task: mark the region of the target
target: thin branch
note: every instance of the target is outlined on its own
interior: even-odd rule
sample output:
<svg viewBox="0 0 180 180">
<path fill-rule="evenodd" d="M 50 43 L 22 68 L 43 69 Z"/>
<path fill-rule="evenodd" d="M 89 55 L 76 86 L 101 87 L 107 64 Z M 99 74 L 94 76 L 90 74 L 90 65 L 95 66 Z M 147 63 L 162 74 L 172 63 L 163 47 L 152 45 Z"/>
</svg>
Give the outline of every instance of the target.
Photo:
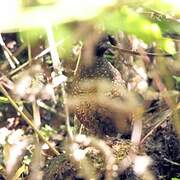
<svg viewBox="0 0 180 180">
<path fill-rule="evenodd" d="M 164 53 L 151 53 L 145 52 L 147 53 L 141 52 L 139 52 L 135 51 L 122 48 L 119 48 L 121 47 L 111 45 L 112 48 L 121 52 L 133 55 L 144 56 L 168 56 L 172 54 Z M 180 52 L 178 52 L 180 51 L 176 52 L 176 54 L 179 54 Z"/>
<path fill-rule="evenodd" d="M 46 54 L 50 52 L 51 48 L 50 50 L 50 47 L 49 47 L 45 49 L 37 55 L 36 55 L 34 59 L 36 60 L 37 59 L 41 58 L 46 55 Z M 61 40 L 55 44 L 55 48 L 56 48 L 60 45 L 62 45 L 63 41 Z"/>
<path fill-rule="evenodd" d="M 14 75 L 18 72 L 24 68 L 29 65 L 29 61 L 26 62 L 20 66 L 10 72 L 9 75 L 10 77 Z M 46 54 L 50 52 L 50 47 L 47 48 L 34 57 L 35 58 L 31 60 L 33 61 L 34 60 L 37 60 L 41 58 L 46 55 Z M 56 43 L 55 46 L 57 47 L 62 44 L 63 41 L 60 41 Z"/>
<path fill-rule="evenodd" d="M 166 119 L 167 121 L 167 117 L 171 116 L 172 112 L 171 110 L 168 110 L 162 114 L 164 115 L 160 117 L 160 121 L 145 135 L 144 138 L 143 137 L 140 143 L 141 144 L 143 144 L 148 137 L 162 124 Z"/>
<path fill-rule="evenodd" d="M 20 66 L 13 70 L 7 75 L 10 76 L 10 77 L 14 75 L 18 72 L 24 68 L 29 65 L 29 61 L 26 62 Z"/>
<path fill-rule="evenodd" d="M 164 160 L 172 164 L 173 165 L 180 166 L 180 163 L 175 162 L 166 158 L 164 158 Z"/>
<path fill-rule="evenodd" d="M 172 16 L 165 14 L 162 12 L 155 10 L 151 8 L 144 8 L 150 11 L 149 13 L 151 13 L 151 17 L 153 15 L 155 17 L 160 17 L 165 19 L 165 20 L 174 22 L 179 23 L 180 21 L 180 19 L 177 19 Z"/>
</svg>

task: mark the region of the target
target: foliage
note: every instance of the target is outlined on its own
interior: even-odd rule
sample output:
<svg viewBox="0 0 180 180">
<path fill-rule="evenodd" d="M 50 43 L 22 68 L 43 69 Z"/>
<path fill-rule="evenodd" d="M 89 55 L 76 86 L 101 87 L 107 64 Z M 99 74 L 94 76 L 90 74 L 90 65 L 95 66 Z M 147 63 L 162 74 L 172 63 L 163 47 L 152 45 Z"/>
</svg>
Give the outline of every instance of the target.
<svg viewBox="0 0 180 180">
<path fill-rule="evenodd" d="M 1 152 L 3 159 L 0 165 L 1 174 L 4 178 L 11 179 L 25 178 L 29 175 L 30 179 L 43 179 L 42 170 L 46 163 L 43 158 L 48 159 L 53 155 L 59 155 L 59 151 L 66 155 L 65 160 L 73 162 L 82 175 L 87 178 L 95 174 L 85 154 L 90 150 L 100 155 L 107 166 L 103 164 L 105 175 L 109 179 L 116 177 L 118 168 L 122 171 L 130 166 L 128 159 L 132 161 L 134 171 L 139 178 L 145 175 L 153 176 L 148 168 L 152 160 L 148 157 L 139 155 L 138 149 L 157 127 L 162 125 L 171 115 L 173 124 L 180 135 L 178 91 L 180 86 L 179 61 L 180 11 L 179 1 L 171 0 L 150 0 L 146 1 L 130 0 L 124 1 L 112 0 L 2 0 L 0 3 L 0 43 L 1 47 L 0 82 L 0 103 L 1 107 L 0 118 L 0 134 Z M 87 106 L 87 110 L 82 108 L 82 119 L 87 123 L 89 117 L 97 115 L 97 119 L 102 118 L 95 113 L 88 113 L 91 108 L 97 112 L 99 107 L 106 106 L 102 111 L 109 116 L 120 112 L 122 117 L 127 116 L 133 119 L 133 125 L 130 142 L 127 147 L 123 141 L 106 138 L 100 139 L 99 135 L 91 137 L 91 131 L 85 132 L 86 136 L 81 134 L 83 130 L 82 125 L 77 123 L 77 118 L 74 114 L 74 107 L 83 105 Z M 89 70 L 91 82 L 85 75 L 82 79 L 86 81 L 81 84 L 76 78 L 82 59 L 86 60 L 84 66 L 92 63 L 94 48 L 102 47 L 98 43 L 100 39 L 105 37 L 112 38 L 109 34 L 114 35 L 117 43 L 107 42 L 106 50 L 102 60 L 106 60 L 104 67 L 110 67 L 113 73 L 108 76 L 113 76 L 112 83 L 108 81 L 92 79 L 95 68 Z M 150 104 L 154 101 L 163 101 L 162 112 L 158 114 L 163 116 L 159 118 L 155 116 L 155 123 L 151 131 L 142 139 L 142 121 L 146 122 Z M 71 88 L 73 86 L 80 86 L 80 94 L 72 95 Z M 5 38 L 9 32 L 16 32 L 16 40 Z M 103 69 L 100 75 L 108 73 L 108 69 Z M 144 166 L 139 171 L 139 165 L 144 162 Z M 116 125 L 120 129 L 121 122 L 117 121 Z M 104 111 L 110 107 L 110 113 Z M 100 122 L 96 128 L 100 130 Z M 91 158 L 95 160 L 93 152 Z M 99 71 L 94 73 L 99 76 Z M 119 143 L 123 147 L 119 149 Z M 177 165 L 177 162 L 169 161 Z M 178 180 L 175 176 L 172 180 Z M 115 76 L 120 72 L 120 76 Z"/>
</svg>

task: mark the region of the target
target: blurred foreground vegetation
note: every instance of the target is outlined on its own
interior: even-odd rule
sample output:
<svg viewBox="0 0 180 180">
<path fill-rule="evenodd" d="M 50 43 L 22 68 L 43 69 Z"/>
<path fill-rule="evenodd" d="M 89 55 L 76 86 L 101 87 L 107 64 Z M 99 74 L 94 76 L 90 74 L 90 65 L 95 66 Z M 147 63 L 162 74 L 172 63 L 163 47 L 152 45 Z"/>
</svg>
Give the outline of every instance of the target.
<svg viewBox="0 0 180 180">
<path fill-rule="evenodd" d="M 167 158 L 162 160 L 173 166 L 172 174 L 161 176 L 149 168 L 156 160 L 150 155 L 156 147 L 153 143 L 163 143 L 163 140 L 157 142 L 157 138 L 147 139 L 152 136 L 159 137 L 164 135 L 169 143 L 177 145 L 175 149 L 177 154 L 180 152 L 178 145 L 178 139 L 180 135 L 180 104 L 179 100 L 180 80 L 180 2 L 176 0 L 152 0 L 142 1 L 131 0 L 127 1 L 109 0 L 13 0 L 1 0 L 0 5 L 0 43 L 1 47 L 0 54 L 0 149 L 0 179 L 54 179 L 73 179 L 77 176 L 86 179 L 117 179 L 126 170 L 131 168 L 133 178 L 154 179 L 170 179 L 174 180 L 180 178 L 180 174 L 176 170 L 180 165 L 180 155 L 172 158 L 168 154 L 176 153 L 168 149 L 167 144 L 163 144 Z M 94 103 L 98 106 L 110 106 L 113 112 L 119 111 L 128 112 L 131 117 L 129 124 L 131 129 L 127 137 L 122 133 L 117 133 L 117 136 L 109 137 L 101 137 L 93 133 L 79 121 L 74 109 L 87 99 L 88 104 Z M 73 94 L 71 88 L 82 67 L 88 67 L 97 58 L 93 51 L 104 51 L 101 58 L 106 60 L 121 74 L 124 88 L 119 90 L 124 93 L 120 104 L 110 98 L 113 85 L 104 79 L 92 78 L 88 79 L 85 74 L 80 88 L 96 92 L 78 96 Z M 87 117 L 90 111 L 83 111 L 83 117 Z M 127 180 L 129 175 L 120 177 Z M 158 134 L 159 128 L 163 134 Z M 144 167 L 140 170 L 140 164 Z M 160 152 L 161 148 L 156 150 Z"/>
</svg>

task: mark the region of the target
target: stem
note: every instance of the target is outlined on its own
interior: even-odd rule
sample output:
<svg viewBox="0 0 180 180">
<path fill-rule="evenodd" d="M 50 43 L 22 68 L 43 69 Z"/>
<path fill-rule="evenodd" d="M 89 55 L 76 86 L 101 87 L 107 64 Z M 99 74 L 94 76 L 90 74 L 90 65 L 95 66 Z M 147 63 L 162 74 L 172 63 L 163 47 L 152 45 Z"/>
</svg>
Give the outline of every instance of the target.
<svg viewBox="0 0 180 180">
<path fill-rule="evenodd" d="M 12 69 L 15 69 L 17 67 L 15 66 L 20 64 L 16 57 L 14 56 L 13 55 L 11 52 L 6 46 L 4 42 L 1 33 L 0 36 L 0 45 L 1 45 L 4 52 L 4 54 L 8 61 Z"/>
<path fill-rule="evenodd" d="M 59 73 L 59 70 L 62 71 L 61 64 L 59 60 L 59 56 L 57 51 L 54 39 L 54 35 L 53 34 L 51 25 L 47 24 L 46 27 L 47 34 L 49 45 L 51 57 L 52 59 L 53 67 L 56 73 Z"/>
<path fill-rule="evenodd" d="M 69 136 L 71 139 L 72 141 L 73 139 L 73 134 L 70 124 L 69 114 L 69 110 L 67 104 L 67 97 L 64 87 L 64 85 L 61 86 L 62 88 L 63 97 L 65 109 L 66 119 L 66 123 L 67 129 Z"/>
<path fill-rule="evenodd" d="M 50 24 L 47 24 L 46 26 L 46 30 L 49 43 L 50 52 L 52 60 L 54 70 L 56 74 L 57 75 L 61 75 L 63 69 L 59 60 L 59 56 L 57 51 L 54 38 L 52 28 Z M 71 139 L 72 141 L 73 137 L 73 133 L 71 129 L 70 125 L 69 110 L 67 104 L 67 95 L 65 89 L 65 83 L 62 83 L 61 86 L 62 96 L 63 98 L 64 108 L 66 116 L 66 123 L 67 129 L 69 136 Z"/>
<path fill-rule="evenodd" d="M 74 72 L 74 77 L 76 75 L 79 67 L 81 58 L 82 50 L 82 44 L 81 42 L 79 52 L 76 65 Z"/>
<path fill-rule="evenodd" d="M 41 124 L 41 119 L 39 109 L 39 107 L 37 103 L 37 100 L 36 100 L 32 103 L 33 113 L 34 125 L 35 125 L 37 129 L 39 129 Z"/>
</svg>

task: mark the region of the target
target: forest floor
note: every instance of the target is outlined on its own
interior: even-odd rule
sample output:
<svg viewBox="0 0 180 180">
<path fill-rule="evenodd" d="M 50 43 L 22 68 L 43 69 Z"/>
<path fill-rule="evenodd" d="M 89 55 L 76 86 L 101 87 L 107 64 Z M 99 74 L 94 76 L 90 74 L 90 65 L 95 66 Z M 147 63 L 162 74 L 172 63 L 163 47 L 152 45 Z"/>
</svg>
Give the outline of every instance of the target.
<svg viewBox="0 0 180 180">
<path fill-rule="evenodd" d="M 180 140 L 177 134 L 173 122 L 172 124 L 171 116 L 165 113 L 169 112 L 168 106 L 165 107 L 165 109 L 161 108 L 156 108 L 152 102 L 151 108 L 155 108 L 150 112 L 148 112 L 147 118 L 144 123 L 142 137 L 145 137 L 150 131 L 150 134 L 143 140 L 139 146 L 139 154 L 146 155 L 151 158 L 152 162 L 150 166 L 150 170 L 155 178 L 159 180 L 172 180 L 172 178 L 180 178 Z M 43 170 L 44 174 L 44 179 L 82 179 L 77 172 L 77 167 L 76 169 L 75 163 L 69 161 L 67 157 L 64 154 L 64 143 L 66 142 L 68 134 L 65 125 L 65 119 L 62 115 L 62 120 L 60 123 L 59 119 L 55 113 L 44 108 L 40 108 L 41 122 L 42 128 L 45 124 L 52 128 L 51 130 L 45 130 L 46 133 L 51 132 L 55 132 L 51 141 L 54 142 L 55 146 L 61 153 L 59 157 L 52 158 L 51 153 L 45 150 L 44 151 L 45 162 Z M 16 111 L 10 104 L 8 101 L 0 101 L 0 132 L 3 132 L 3 128 L 7 130 L 11 133 L 20 129 L 24 131 L 24 135 L 32 134 L 32 130 L 28 126 L 26 122 L 22 120 L 22 119 Z M 116 179 L 129 180 L 133 180 L 137 178 L 132 169 L 132 166 L 130 166 L 123 172 L 119 173 Z M 3 169 L 5 167 L 4 158 L 4 151 L 5 145 L 1 144 L 1 149 L 0 159 L 1 167 L 1 171 L 0 179 L 5 179 L 5 175 Z M 18 44 L 15 34 L 11 34 L 7 35 L 3 35 L 7 46 L 12 47 L 14 43 Z M 89 154 L 91 161 L 94 161 L 95 166 L 101 166 L 101 160 L 96 159 L 93 154 Z M 118 138 L 114 136 L 115 140 L 110 140 L 111 148 L 119 143 L 122 139 L 118 140 Z M 98 173 L 99 179 L 104 179 L 104 169 L 99 168 L 101 169 Z M 61 105 L 58 107 L 52 105 L 52 102 L 47 102 L 51 107 L 51 105 L 56 108 L 63 113 Z M 165 116 L 164 120 L 158 125 L 158 118 L 162 118 L 160 117 Z M 122 140 L 128 142 L 131 140 L 129 136 Z M 31 107 L 27 104 L 27 108 L 30 112 L 32 111 Z M 5 62 L 1 61 L 1 69 L 4 68 L 3 65 Z M 124 159 L 128 153 L 127 151 L 123 157 Z M 28 177 L 28 175 L 24 173 L 24 178 Z M 12 52 L 17 50 L 12 48 Z M 125 148 L 126 145 L 121 145 Z M 0 97 L 3 97 L 2 93 Z"/>
</svg>

